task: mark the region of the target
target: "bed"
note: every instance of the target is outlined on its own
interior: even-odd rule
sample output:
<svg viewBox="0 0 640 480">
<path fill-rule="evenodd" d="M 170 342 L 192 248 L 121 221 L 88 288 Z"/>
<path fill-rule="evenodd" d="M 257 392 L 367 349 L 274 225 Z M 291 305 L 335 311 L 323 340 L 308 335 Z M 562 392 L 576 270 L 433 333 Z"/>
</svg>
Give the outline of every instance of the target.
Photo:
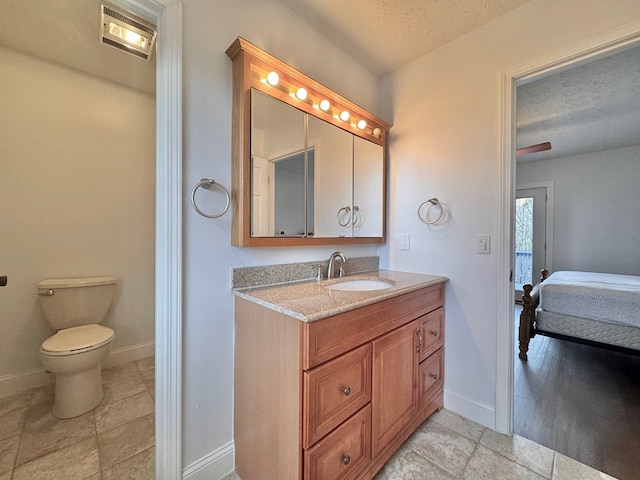
<svg viewBox="0 0 640 480">
<path fill-rule="evenodd" d="M 640 353 L 640 276 L 570 271 L 559 271 L 549 275 L 548 270 L 543 270 L 540 282 L 535 287 L 529 284 L 524 285 L 523 305 L 519 325 L 519 358 L 526 361 L 530 339 L 538 334 L 636 353 Z"/>
</svg>

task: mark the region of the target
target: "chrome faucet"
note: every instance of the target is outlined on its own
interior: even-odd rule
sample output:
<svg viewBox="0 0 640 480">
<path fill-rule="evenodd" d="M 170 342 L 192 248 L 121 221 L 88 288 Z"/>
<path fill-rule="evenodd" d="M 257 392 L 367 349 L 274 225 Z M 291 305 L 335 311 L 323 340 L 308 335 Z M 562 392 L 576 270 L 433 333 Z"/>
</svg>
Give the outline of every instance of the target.
<svg viewBox="0 0 640 480">
<path fill-rule="evenodd" d="M 343 252 L 338 251 L 331 254 L 329 258 L 327 277 L 329 279 L 335 278 L 335 271 L 334 273 L 335 268 L 334 264 L 336 260 L 340 260 L 339 275 L 340 278 L 344 276 L 344 264 L 348 262 L 347 258 Z"/>
</svg>

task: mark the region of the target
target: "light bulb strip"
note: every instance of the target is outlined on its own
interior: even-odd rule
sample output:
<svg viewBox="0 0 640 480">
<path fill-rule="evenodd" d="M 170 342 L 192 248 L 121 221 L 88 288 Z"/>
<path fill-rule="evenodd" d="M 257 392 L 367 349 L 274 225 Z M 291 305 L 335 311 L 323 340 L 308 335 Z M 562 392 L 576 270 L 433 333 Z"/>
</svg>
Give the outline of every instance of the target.
<svg viewBox="0 0 640 480">
<path fill-rule="evenodd" d="M 315 115 L 339 126 L 347 129 L 356 135 L 371 138 L 382 142 L 382 134 L 387 129 L 368 118 L 363 118 L 351 111 L 351 107 L 329 98 L 326 93 L 317 91 L 308 85 L 291 78 L 285 73 L 266 65 L 262 66 L 252 62 L 251 67 L 251 77 L 260 90 L 268 94 L 270 89 L 275 89 L 285 94 L 289 98 L 286 102 L 297 108 L 301 103 L 314 109 Z M 277 75 L 278 83 L 274 85 L 267 80 L 270 73 L 273 78 Z M 329 106 L 325 110 L 321 106 L 327 106 L 322 102 L 328 102 Z M 306 97 L 301 91 L 306 91 Z M 282 99 L 280 95 L 277 96 Z"/>
</svg>

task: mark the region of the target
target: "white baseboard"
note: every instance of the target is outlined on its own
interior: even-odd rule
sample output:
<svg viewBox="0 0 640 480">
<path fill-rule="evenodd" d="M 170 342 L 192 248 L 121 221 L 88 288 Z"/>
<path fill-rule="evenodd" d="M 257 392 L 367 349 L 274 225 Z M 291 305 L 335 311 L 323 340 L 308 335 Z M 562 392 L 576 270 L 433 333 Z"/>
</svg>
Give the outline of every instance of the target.
<svg viewBox="0 0 640 480">
<path fill-rule="evenodd" d="M 221 479 L 233 472 L 235 467 L 235 448 L 233 442 L 229 442 L 221 447 L 191 464 L 184 469 L 182 478 L 185 480 L 212 480 Z"/>
<path fill-rule="evenodd" d="M 495 429 L 496 412 L 494 407 L 463 396 L 446 389 L 444 391 L 444 407 L 449 410 L 492 429 Z"/>
<path fill-rule="evenodd" d="M 0 377 L 0 398 L 12 395 L 27 390 L 47 385 L 53 383 L 55 377 L 50 373 L 46 372 L 43 368 L 18 373 L 5 375 Z M 149 342 L 116 349 L 111 351 L 103 363 L 103 368 L 108 368 L 130 362 L 154 356 L 155 352 L 155 342 Z"/>
<path fill-rule="evenodd" d="M 111 350 L 107 358 L 103 364 L 103 368 L 108 368 L 154 356 L 155 354 L 155 341 L 143 343 Z"/>
<path fill-rule="evenodd" d="M 23 391 L 53 383 L 54 376 L 41 368 L 15 374 L 9 374 L 0 377 L 0 398 L 12 395 Z"/>
</svg>

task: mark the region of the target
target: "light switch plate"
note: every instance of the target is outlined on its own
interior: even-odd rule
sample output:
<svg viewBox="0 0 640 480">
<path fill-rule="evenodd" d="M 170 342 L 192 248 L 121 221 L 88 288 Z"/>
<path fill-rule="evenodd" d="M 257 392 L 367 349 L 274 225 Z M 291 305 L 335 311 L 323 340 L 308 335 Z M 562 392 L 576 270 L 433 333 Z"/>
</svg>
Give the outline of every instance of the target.
<svg viewBox="0 0 640 480">
<path fill-rule="evenodd" d="M 401 234 L 400 236 L 401 242 L 400 246 L 400 250 L 410 250 L 410 235 L 408 234 Z"/>
<path fill-rule="evenodd" d="M 491 254 L 491 236 L 488 234 L 478 234 L 477 237 L 477 254 Z"/>
</svg>

